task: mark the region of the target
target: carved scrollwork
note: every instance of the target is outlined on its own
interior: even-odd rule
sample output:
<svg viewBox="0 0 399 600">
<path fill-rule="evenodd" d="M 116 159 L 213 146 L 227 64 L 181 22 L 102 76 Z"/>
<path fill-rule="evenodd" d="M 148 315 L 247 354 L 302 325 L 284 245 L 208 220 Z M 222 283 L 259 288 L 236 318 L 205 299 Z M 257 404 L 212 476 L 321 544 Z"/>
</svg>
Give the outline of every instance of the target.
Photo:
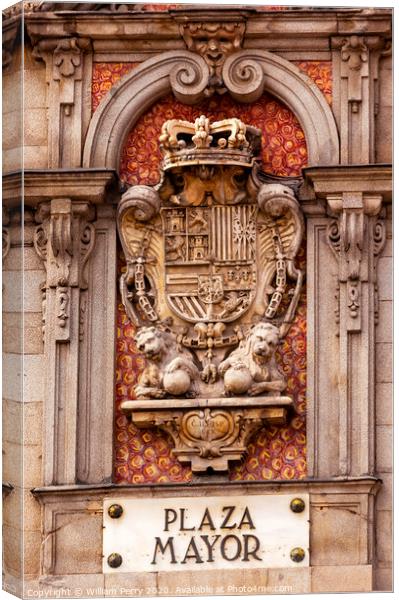
<svg viewBox="0 0 399 600">
<path fill-rule="evenodd" d="M 33 241 L 36 252 L 43 262 L 46 267 L 47 251 L 47 246 L 48 238 L 46 228 L 43 224 L 39 224 L 35 230 Z"/>
<path fill-rule="evenodd" d="M 386 231 L 385 222 L 381 219 L 377 219 L 374 224 L 373 233 L 373 248 L 374 256 L 378 256 L 381 252 L 385 245 L 386 241 Z"/>
<path fill-rule="evenodd" d="M 136 221 L 148 221 L 158 214 L 160 207 L 160 200 L 158 192 L 153 188 L 143 185 L 138 185 L 131 188 L 123 194 L 118 209 L 118 216 L 125 214 L 128 210 Z"/>
<path fill-rule="evenodd" d="M 170 72 L 170 82 L 172 90 L 176 98 L 180 101 L 187 104 L 195 104 L 204 97 L 209 81 L 209 69 L 205 61 L 199 56 L 193 53 L 191 54 L 187 53 L 185 59 L 178 63 L 173 65 Z"/>
<path fill-rule="evenodd" d="M 222 73 L 224 84 L 234 99 L 240 102 L 253 102 L 260 98 L 264 89 L 264 76 L 263 69 L 260 63 L 252 57 L 250 52 L 244 50 L 231 55 L 226 60 L 223 66 Z"/>
<path fill-rule="evenodd" d="M 341 241 L 340 234 L 338 219 L 331 219 L 328 226 L 327 233 L 327 240 L 333 252 L 337 254 L 339 253 Z"/>
<path fill-rule="evenodd" d="M 88 285 L 86 273 L 86 267 L 90 256 L 93 250 L 95 243 L 95 230 L 94 226 L 90 223 L 83 223 L 82 227 L 82 231 L 80 239 L 80 253 L 81 257 L 80 276 L 80 289 L 87 289 Z"/>
</svg>

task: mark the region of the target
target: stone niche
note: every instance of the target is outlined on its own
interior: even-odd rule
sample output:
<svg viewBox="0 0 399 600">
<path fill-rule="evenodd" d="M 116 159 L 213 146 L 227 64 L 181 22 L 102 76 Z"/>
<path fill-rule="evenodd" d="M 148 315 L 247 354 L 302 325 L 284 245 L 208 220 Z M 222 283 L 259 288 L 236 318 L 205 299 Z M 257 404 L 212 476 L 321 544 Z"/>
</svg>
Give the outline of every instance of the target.
<svg viewBox="0 0 399 600">
<path fill-rule="evenodd" d="M 204 115 L 191 122 L 170 119 L 164 123 L 159 141 L 163 159 L 160 184 L 153 186 L 133 185 L 123 195 L 118 207 L 117 223 L 127 267 L 120 280 L 121 297 L 129 319 L 137 327 L 136 344 L 146 363 L 135 387 L 136 400 L 125 400 L 121 406 L 138 428 L 160 427 L 173 438 L 175 455 L 180 462 L 190 464 L 193 472 L 227 472 L 230 462 L 242 460 L 250 437 L 265 424 L 284 425 L 293 404 L 292 398 L 283 394 L 288 384 L 276 364 L 275 352 L 290 328 L 300 296 L 304 274 L 294 263 L 303 238 L 304 220 L 290 181 L 271 183 L 259 167 L 260 131 L 236 118 L 212 122 Z"/>
</svg>

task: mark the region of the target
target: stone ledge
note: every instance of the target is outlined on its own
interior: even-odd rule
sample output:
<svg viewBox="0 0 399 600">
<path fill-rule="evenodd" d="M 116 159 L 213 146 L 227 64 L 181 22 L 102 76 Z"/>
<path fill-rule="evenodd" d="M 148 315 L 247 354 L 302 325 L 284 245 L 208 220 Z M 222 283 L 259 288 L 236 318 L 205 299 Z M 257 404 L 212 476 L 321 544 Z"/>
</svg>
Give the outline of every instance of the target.
<svg viewBox="0 0 399 600">
<path fill-rule="evenodd" d="M 346 192 L 363 192 L 368 195 L 373 194 L 382 194 L 384 202 L 391 202 L 392 198 L 392 165 L 388 164 L 369 164 L 367 165 L 338 165 L 329 167 L 325 166 L 304 168 L 303 173 L 306 183 L 313 187 L 316 197 L 325 199 L 327 195 Z"/>
<path fill-rule="evenodd" d="M 122 411 L 129 414 L 134 425 L 143 429 L 157 427 L 167 432 L 174 441 L 175 447 L 172 452 L 182 464 L 190 464 L 193 472 L 226 472 L 231 461 L 240 461 L 247 453 L 247 445 L 250 439 L 257 430 L 266 425 L 285 425 L 287 418 L 287 412 L 293 403 L 291 398 L 283 396 L 265 396 L 261 397 L 225 397 L 211 398 L 148 400 L 124 401 L 121 405 Z"/>
<path fill-rule="evenodd" d="M 219 483 L 207 480 L 190 483 L 132 484 L 118 484 L 107 482 L 96 484 L 76 484 L 36 487 L 31 490 L 32 494 L 41 501 L 58 501 L 60 497 L 69 497 L 84 498 L 88 497 L 101 498 L 112 496 L 129 495 L 145 497 L 168 496 L 174 493 L 181 495 L 192 496 L 205 493 L 220 495 L 230 493 L 276 493 L 280 491 L 289 492 L 329 493 L 333 491 L 337 493 L 369 493 L 375 496 L 382 484 L 382 480 L 377 477 L 343 477 L 323 479 L 284 480 L 264 481 L 229 481 L 227 486 L 221 487 Z"/>
<path fill-rule="evenodd" d="M 23 188 L 21 171 L 10 172 L 3 175 L 3 202 L 6 207 L 11 208 L 20 206 L 23 198 L 25 206 L 36 207 L 40 202 L 52 200 L 56 198 L 71 198 L 72 200 L 87 201 L 97 204 L 103 203 L 107 200 L 112 202 L 115 197 L 117 179 L 116 172 L 112 169 L 91 168 L 87 169 L 78 168 L 74 169 L 44 169 L 32 170 L 28 169 L 23 171 Z"/>
<path fill-rule="evenodd" d="M 231 397 L 186 399 L 186 398 L 152 400 L 140 400 L 126 401 L 122 403 L 122 409 L 127 412 L 134 410 L 139 412 L 147 410 L 156 411 L 167 409 L 170 410 L 181 409 L 229 407 L 244 408 L 264 408 L 283 407 L 287 408 L 293 405 L 292 399 L 285 396 L 263 396 L 261 397 Z"/>
</svg>

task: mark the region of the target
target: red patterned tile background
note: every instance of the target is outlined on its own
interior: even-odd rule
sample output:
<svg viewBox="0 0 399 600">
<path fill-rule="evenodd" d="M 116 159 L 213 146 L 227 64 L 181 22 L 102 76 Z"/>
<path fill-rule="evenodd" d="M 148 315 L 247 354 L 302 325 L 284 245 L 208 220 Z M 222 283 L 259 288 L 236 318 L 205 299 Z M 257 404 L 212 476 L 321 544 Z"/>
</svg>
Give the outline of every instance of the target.
<svg viewBox="0 0 399 600">
<path fill-rule="evenodd" d="M 297 120 L 290 110 L 270 95 L 264 94 L 258 101 L 249 105 L 237 103 L 228 96 L 214 97 L 195 106 L 185 106 L 169 96 L 158 102 L 139 119 L 126 141 L 121 158 L 120 177 L 131 184 L 154 184 L 158 182 L 160 158 L 158 139 L 163 122 L 171 117 L 192 121 L 202 113 L 214 120 L 238 116 L 245 122 L 261 128 L 263 142 L 262 161 L 264 170 L 279 175 L 297 176 L 307 160 L 306 144 L 303 132 Z M 262 429 L 250 443 L 248 457 L 240 464 L 231 469 L 230 480 L 275 480 L 300 479 L 306 476 L 306 290 L 303 289 L 295 321 L 278 354 L 278 361 L 288 380 L 287 393 L 293 396 L 296 412 L 286 427 L 271 427 Z M 134 343 L 134 328 L 129 322 L 121 302 L 118 306 L 117 324 L 116 410 L 115 425 L 115 468 L 114 475 L 116 483 L 154 483 L 191 481 L 191 470 L 179 464 L 172 454 L 173 444 L 166 434 L 157 430 L 137 430 L 120 411 L 121 401 L 134 398 L 134 386 L 138 373 L 143 366 L 142 358 L 138 355 Z M 96 78 L 93 82 L 93 111 L 112 84 L 127 71 L 133 68 L 133 64 L 97 63 L 95 68 Z M 328 92 L 331 88 L 327 70 L 314 67 L 309 62 L 300 66 Z M 306 261 L 304 244 L 297 262 L 304 268 Z M 123 269 L 123 255 L 119 253 L 119 267 Z"/>
<path fill-rule="evenodd" d="M 106 63 L 101 62 L 93 64 L 92 85 L 92 113 L 96 110 L 99 104 L 102 99 L 116 82 L 120 80 L 123 76 L 132 70 L 138 63 L 131 62 L 121 63 Z"/>
<path fill-rule="evenodd" d="M 332 104 L 332 61 L 294 61 L 294 63 L 310 77 L 313 79 L 325 96 L 329 104 Z"/>
</svg>

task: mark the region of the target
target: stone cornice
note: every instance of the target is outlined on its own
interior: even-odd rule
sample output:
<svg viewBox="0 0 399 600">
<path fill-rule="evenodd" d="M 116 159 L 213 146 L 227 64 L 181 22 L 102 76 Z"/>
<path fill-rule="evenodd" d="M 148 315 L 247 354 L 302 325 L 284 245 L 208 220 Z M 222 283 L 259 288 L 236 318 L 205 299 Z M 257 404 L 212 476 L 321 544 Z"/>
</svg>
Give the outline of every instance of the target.
<svg viewBox="0 0 399 600">
<path fill-rule="evenodd" d="M 282 49 L 290 49 L 293 38 L 317 38 L 324 39 L 333 36 L 346 36 L 362 31 L 362 35 L 379 35 L 389 38 L 391 30 L 391 10 L 383 9 L 317 10 L 257 11 L 250 7 L 238 12 L 236 7 L 217 8 L 212 10 L 203 5 L 197 10 L 184 8 L 160 13 L 137 11 L 120 12 L 100 10 L 80 11 L 78 20 L 76 11 L 44 12 L 33 12 L 24 14 L 28 32 L 33 42 L 48 37 L 82 36 L 97 40 L 113 38 L 116 45 L 122 41 L 133 43 L 136 40 L 145 40 L 153 45 L 154 52 L 164 49 L 163 43 L 182 40 L 178 25 L 184 21 L 197 20 L 203 14 L 207 21 L 212 20 L 216 21 L 231 20 L 232 16 L 239 14 L 247 21 L 244 47 L 252 47 L 257 40 L 262 40 L 262 48 L 267 49 L 268 40 L 278 41 Z"/>
<path fill-rule="evenodd" d="M 39 487 L 32 489 L 31 493 L 40 500 L 50 498 L 57 499 L 62 496 L 72 496 L 81 497 L 93 496 L 97 497 L 110 496 L 130 496 L 134 495 L 148 497 L 167 496 L 174 494 L 189 496 L 205 495 L 215 494 L 220 495 L 226 494 L 227 489 L 233 493 L 257 494 L 255 493 L 300 492 L 327 493 L 331 491 L 345 493 L 369 493 L 376 494 L 382 483 L 380 479 L 373 477 L 341 477 L 328 479 L 308 479 L 284 481 L 265 481 L 229 482 L 224 487 L 220 487 L 220 483 L 207 481 L 179 484 L 174 483 L 154 484 L 119 484 L 109 483 L 90 485 L 81 484 Z"/>
<path fill-rule="evenodd" d="M 97 204 L 104 203 L 107 189 L 110 194 L 108 201 L 113 199 L 115 193 L 117 180 L 115 172 L 111 169 L 61 169 L 57 170 L 27 170 L 23 172 L 23 189 L 21 185 L 21 171 L 16 171 L 8 173 L 3 176 L 3 202 L 8 208 L 20 206 L 22 200 L 21 195 L 22 192 L 25 206 L 35 207 L 41 202 L 61 198 L 71 198 L 72 200 L 85 201 Z"/>
<path fill-rule="evenodd" d="M 378 194 L 382 195 L 385 202 L 390 202 L 392 199 L 392 166 L 387 164 L 368 165 L 345 165 L 326 167 L 312 167 L 303 169 L 303 173 L 306 184 L 313 188 L 317 197 L 323 199 L 332 194 L 349 192 L 363 192 L 367 194 Z"/>
</svg>

